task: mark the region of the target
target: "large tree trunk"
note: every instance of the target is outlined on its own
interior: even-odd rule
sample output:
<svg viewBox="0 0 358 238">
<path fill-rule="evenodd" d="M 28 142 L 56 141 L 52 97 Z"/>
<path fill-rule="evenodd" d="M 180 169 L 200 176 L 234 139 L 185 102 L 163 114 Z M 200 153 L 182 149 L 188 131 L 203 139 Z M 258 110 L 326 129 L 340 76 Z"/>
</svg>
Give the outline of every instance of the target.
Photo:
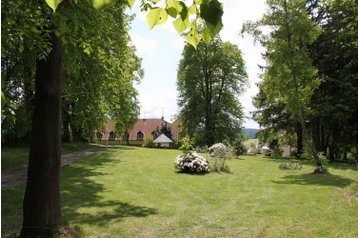
<svg viewBox="0 0 358 238">
<path fill-rule="evenodd" d="M 55 33 L 50 33 L 50 40 L 53 48 L 49 55 L 47 60 L 38 60 L 36 68 L 35 93 L 35 106 L 32 125 L 29 160 L 27 185 L 23 205 L 23 223 L 20 237 L 52 237 L 61 223 L 60 188 L 60 164 L 61 160 L 60 149 L 60 123 L 61 101 L 61 86 L 63 79 L 62 43 Z"/>
</svg>

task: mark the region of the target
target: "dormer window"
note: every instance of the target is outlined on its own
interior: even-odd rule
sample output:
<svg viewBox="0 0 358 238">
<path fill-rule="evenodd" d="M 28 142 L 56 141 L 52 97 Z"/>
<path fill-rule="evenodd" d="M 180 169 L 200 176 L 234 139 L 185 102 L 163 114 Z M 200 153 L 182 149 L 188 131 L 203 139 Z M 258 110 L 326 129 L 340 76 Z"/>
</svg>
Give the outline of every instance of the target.
<svg viewBox="0 0 358 238">
<path fill-rule="evenodd" d="M 144 135 L 140 130 L 137 134 L 137 140 L 143 140 L 144 136 Z"/>
<path fill-rule="evenodd" d="M 96 135 L 97 140 L 101 140 L 103 135 L 101 132 L 97 132 Z"/>
<path fill-rule="evenodd" d="M 109 135 L 109 140 L 115 140 L 116 135 L 115 134 L 112 130 Z"/>
</svg>

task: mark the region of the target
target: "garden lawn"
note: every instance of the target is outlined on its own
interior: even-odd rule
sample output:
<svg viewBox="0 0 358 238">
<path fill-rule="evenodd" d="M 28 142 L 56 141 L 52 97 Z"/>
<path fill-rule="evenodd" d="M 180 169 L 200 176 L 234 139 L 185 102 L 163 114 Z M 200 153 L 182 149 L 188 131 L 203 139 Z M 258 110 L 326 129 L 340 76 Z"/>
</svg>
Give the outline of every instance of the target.
<svg viewBox="0 0 358 238">
<path fill-rule="evenodd" d="M 312 175 L 313 167 L 305 164 L 302 170 L 294 171 L 285 171 L 278 168 L 282 160 L 253 156 L 247 156 L 227 162 L 233 174 L 212 173 L 205 175 L 192 175 L 176 173 L 173 166 L 175 158 L 180 152 L 175 150 L 153 149 L 126 147 L 119 147 L 98 152 L 94 155 L 70 165 L 62 169 L 62 202 L 64 222 L 77 227 L 85 237 L 246 237 L 358 237 L 358 203 L 356 194 L 350 188 L 356 188 L 358 180 L 358 173 L 348 166 L 340 165 L 329 165 L 330 175 Z M 21 228 L 21 201 L 24 189 L 24 185 L 2 192 L 2 237 L 17 231 Z"/>
<path fill-rule="evenodd" d="M 26 166 L 28 161 L 29 149 L 28 147 L 2 147 L 1 150 L 1 171 L 15 169 Z M 78 151 L 97 146 L 99 146 L 95 144 L 79 143 L 63 143 L 61 147 L 61 153 L 63 154 L 67 154 Z"/>
</svg>

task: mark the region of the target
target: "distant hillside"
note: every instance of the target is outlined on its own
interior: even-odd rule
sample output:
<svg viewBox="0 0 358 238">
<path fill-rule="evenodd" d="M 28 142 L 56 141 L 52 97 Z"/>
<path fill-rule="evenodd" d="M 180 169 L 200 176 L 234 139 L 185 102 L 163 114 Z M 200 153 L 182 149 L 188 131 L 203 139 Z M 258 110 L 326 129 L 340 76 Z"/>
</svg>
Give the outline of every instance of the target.
<svg viewBox="0 0 358 238">
<path fill-rule="evenodd" d="M 245 128 L 245 132 L 247 133 L 249 139 L 251 139 L 255 138 L 256 133 L 259 132 L 259 129 L 247 128 Z"/>
</svg>

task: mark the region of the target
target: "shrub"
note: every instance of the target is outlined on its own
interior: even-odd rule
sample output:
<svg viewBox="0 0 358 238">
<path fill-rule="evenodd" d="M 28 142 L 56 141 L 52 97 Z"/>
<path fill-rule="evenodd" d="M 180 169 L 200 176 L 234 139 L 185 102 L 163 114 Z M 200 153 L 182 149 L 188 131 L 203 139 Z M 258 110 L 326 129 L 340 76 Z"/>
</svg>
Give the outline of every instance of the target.
<svg viewBox="0 0 358 238">
<path fill-rule="evenodd" d="M 298 170 L 302 169 L 302 165 L 299 163 L 292 163 L 286 162 L 288 163 L 281 163 L 279 167 L 282 170 Z"/>
<path fill-rule="evenodd" d="M 206 153 L 208 151 L 208 147 L 206 145 L 204 146 L 197 146 L 195 150 L 197 153 Z"/>
<path fill-rule="evenodd" d="M 177 157 L 175 161 L 175 167 L 179 172 L 186 173 L 200 174 L 209 173 L 210 169 L 209 162 L 195 152 L 192 153 L 182 154 Z"/>
<path fill-rule="evenodd" d="M 183 138 L 179 140 L 180 145 L 179 149 L 183 151 L 184 154 L 186 154 L 190 152 L 193 148 L 193 146 L 192 146 L 190 138 L 186 136 L 186 137 Z"/>
<path fill-rule="evenodd" d="M 226 147 L 225 145 L 221 143 L 219 143 L 212 145 L 208 150 L 210 155 L 213 157 L 218 158 L 225 158 L 226 156 Z"/>
<path fill-rule="evenodd" d="M 235 141 L 233 146 L 233 150 L 236 156 L 242 155 L 247 153 L 247 149 L 243 143 L 242 141 Z"/>
<path fill-rule="evenodd" d="M 150 135 L 146 137 L 143 144 L 143 148 L 144 147 L 150 148 L 154 146 L 153 145 L 154 137 L 151 135 Z"/>
<path fill-rule="evenodd" d="M 212 166 L 211 167 L 212 170 L 220 173 L 221 172 L 230 172 L 229 166 L 225 165 L 225 164 L 226 159 L 231 157 L 228 157 L 228 153 L 229 154 L 225 145 L 221 143 L 216 143 L 218 144 L 215 144 L 208 149 L 210 155 L 213 159 L 214 162 Z"/>
</svg>

